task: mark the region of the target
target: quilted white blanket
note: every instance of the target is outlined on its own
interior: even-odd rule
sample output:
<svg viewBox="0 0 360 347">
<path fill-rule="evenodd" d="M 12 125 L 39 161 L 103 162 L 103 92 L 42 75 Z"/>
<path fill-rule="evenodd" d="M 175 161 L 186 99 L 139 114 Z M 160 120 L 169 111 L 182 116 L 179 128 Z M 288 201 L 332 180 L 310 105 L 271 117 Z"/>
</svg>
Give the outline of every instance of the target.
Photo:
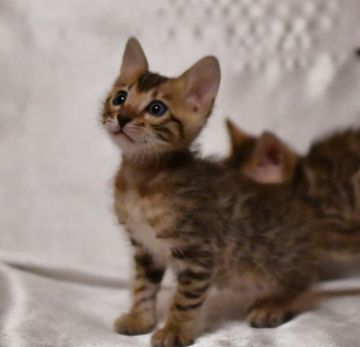
<svg viewBox="0 0 360 347">
<path fill-rule="evenodd" d="M 127 282 L 130 273 L 129 248 L 111 213 L 111 180 L 121 156 L 102 132 L 97 120 L 102 98 L 118 70 L 125 41 L 131 35 L 137 36 L 143 44 L 153 70 L 175 75 L 206 53 L 217 54 L 222 64 L 223 78 L 220 95 L 211 121 L 200 140 L 203 152 L 221 154 L 226 151 L 227 142 L 223 124 L 224 116 L 230 116 L 247 131 L 256 133 L 265 128 L 275 131 L 300 151 L 304 151 L 315 136 L 336 128 L 360 123 L 360 58 L 355 54 L 360 45 L 360 2 L 356 0 L 285 0 L 153 1 L 127 0 L 118 1 L 62 0 L 0 0 L 0 336 L 0 347 L 33 347 L 148 346 L 150 336 L 129 337 L 117 335 L 112 331 L 112 320 L 129 306 Z M 224 298 L 215 293 L 208 300 L 204 314 L 203 332 L 195 346 L 253 347 L 347 347 L 360 346 L 360 270 L 359 262 L 341 278 L 324 281 L 315 289 L 319 300 L 305 313 L 276 329 L 252 329 L 243 322 L 241 299 L 228 295 Z M 164 312 L 171 292 L 171 279 L 160 296 L 160 312 Z"/>
</svg>

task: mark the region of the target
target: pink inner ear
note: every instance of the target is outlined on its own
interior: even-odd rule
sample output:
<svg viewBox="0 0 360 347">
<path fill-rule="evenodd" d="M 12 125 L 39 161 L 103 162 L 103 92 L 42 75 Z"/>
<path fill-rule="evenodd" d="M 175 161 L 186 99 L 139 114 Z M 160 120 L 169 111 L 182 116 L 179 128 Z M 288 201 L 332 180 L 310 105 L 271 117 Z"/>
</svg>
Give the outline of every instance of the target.
<svg viewBox="0 0 360 347">
<path fill-rule="evenodd" d="M 201 93 L 197 90 L 194 90 L 189 93 L 188 101 L 192 104 L 193 108 L 196 108 L 198 110 L 201 105 L 202 101 L 202 97 Z"/>
<path fill-rule="evenodd" d="M 275 145 L 271 145 L 266 149 L 266 153 L 265 154 L 267 159 L 271 164 L 276 165 L 280 165 L 280 154 L 277 147 Z"/>
<path fill-rule="evenodd" d="M 188 94 L 188 102 L 191 103 L 191 104 L 193 111 L 197 111 L 201 108 L 208 105 L 209 99 L 209 95 L 210 89 L 208 84 L 206 80 L 202 80 L 197 82 L 195 86 L 192 87 Z"/>
</svg>

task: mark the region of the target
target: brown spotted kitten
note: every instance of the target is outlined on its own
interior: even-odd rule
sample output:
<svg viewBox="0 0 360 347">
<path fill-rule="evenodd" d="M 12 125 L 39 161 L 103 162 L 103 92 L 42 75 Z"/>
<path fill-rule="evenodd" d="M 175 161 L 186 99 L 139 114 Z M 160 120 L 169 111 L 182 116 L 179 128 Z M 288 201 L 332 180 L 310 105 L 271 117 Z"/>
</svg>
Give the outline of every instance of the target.
<svg viewBox="0 0 360 347">
<path fill-rule="evenodd" d="M 324 234 L 329 236 L 328 240 L 324 237 L 323 242 L 327 243 L 329 250 L 335 248 L 336 252 L 332 256 L 336 259 L 350 259 L 354 256 L 360 256 L 360 250 L 357 243 L 359 238 L 360 224 L 360 129 L 351 129 L 334 133 L 314 142 L 307 154 L 303 157 L 299 155 L 275 135 L 269 132 L 265 132 L 257 138 L 246 133 L 228 119 L 226 123 L 231 142 L 231 151 L 226 161 L 228 165 L 239 170 L 243 174 L 257 182 L 269 184 L 290 184 L 291 188 L 307 203 L 311 206 L 317 218 L 326 221 L 328 227 L 331 231 L 338 230 L 332 234 Z"/>
<path fill-rule="evenodd" d="M 163 327 L 156 331 L 152 337 L 152 347 L 186 346 L 191 344 L 196 334 L 200 310 L 211 287 L 234 287 L 249 304 L 247 319 L 253 327 L 275 327 L 287 321 L 293 314 L 292 303 L 310 287 L 317 271 L 318 247 L 316 243 L 317 227 L 306 205 L 293 197 L 293 192 L 286 187 L 257 184 L 219 163 L 202 159 L 189 148 L 207 122 L 219 87 L 220 71 L 217 59 L 213 57 L 203 58 L 177 78 L 168 78 L 149 72 L 146 58 L 138 41 L 132 37 L 127 43 L 120 72 L 105 102 L 102 121 L 111 138 L 122 149 L 123 159 L 115 180 L 115 208 L 119 223 L 124 225 L 134 249 L 135 274 L 132 284 L 132 304 L 128 312 L 115 320 L 115 328 L 118 333 L 132 335 L 150 332 L 156 324 L 156 298 L 165 269 L 170 266 L 177 273 L 177 286 Z"/>
<path fill-rule="evenodd" d="M 241 129 L 228 119 L 226 124 L 231 143 L 230 153 L 227 160 L 233 166 L 237 167 L 241 173 L 255 181 L 261 183 L 283 183 L 288 182 L 293 179 L 295 169 L 299 160 L 299 155 L 286 144 L 280 140 L 277 136 L 272 133 L 267 131 L 256 137 L 248 134 Z"/>
</svg>

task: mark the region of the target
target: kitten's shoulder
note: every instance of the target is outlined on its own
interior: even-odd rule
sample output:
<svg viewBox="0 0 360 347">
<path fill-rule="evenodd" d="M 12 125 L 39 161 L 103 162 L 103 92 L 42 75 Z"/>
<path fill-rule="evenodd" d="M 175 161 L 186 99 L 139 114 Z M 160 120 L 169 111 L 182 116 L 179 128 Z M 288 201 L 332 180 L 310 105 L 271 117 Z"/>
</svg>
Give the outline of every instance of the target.
<svg viewBox="0 0 360 347">
<path fill-rule="evenodd" d="M 325 157 L 323 158 L 334 156 L 341 155 L 345 152 L 350 151 L 354 152 L 358 151 L 360 154 L 360 128 L 353 128 L 332 133 L 314 142 L 311 146 L 307 156 L 309 158 L 318 158 Z"/>
</svg>

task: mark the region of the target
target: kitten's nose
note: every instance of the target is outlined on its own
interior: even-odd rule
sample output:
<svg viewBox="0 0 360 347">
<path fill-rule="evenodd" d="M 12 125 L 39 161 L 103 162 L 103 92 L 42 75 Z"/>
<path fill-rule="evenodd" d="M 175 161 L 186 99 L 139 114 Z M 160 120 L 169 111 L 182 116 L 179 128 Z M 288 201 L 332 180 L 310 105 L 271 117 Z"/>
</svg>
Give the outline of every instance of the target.
<svg viewBox="0 0 360 347">
<path fill-rule="evenodd" d="M 121 115 L 121 114 L 117 116 L 118 123 L 120 127 L 120 128 L 124 128 L 126 124 L 130 122 L 133 119 L 127 115 Z"/>
</svg>

